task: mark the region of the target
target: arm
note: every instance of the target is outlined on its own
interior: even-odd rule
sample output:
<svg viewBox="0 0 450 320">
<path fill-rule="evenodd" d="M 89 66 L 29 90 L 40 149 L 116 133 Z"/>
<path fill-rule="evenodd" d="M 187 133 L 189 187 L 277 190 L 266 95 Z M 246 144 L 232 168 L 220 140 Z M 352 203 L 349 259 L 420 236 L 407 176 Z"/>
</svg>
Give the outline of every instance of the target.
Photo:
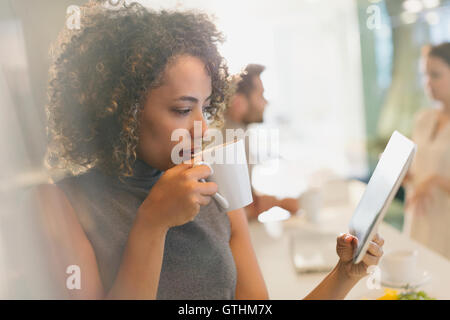
<svg viewBox="0 0 450 320">
<path fill-rule="evenodd" d="M 342 234 L 337 239 L 337 252 L 340 259 L 337 265 L 330 273 L 305 299 L 314 299 L 312 300 L 325 299 L 329 300 L 336 299 L 344 299 L 348 293 L 356 284 L 362 278 L 367 275 L 367 269 L 369 266 L 378 264 L 379 260 L 383 254 L 382 247 L 385 241 L 377 235 L 375 237 L 370 244 L 367 252 L 362 261 L 358 264 L 353 264 L 353 253 L 357 246 L 358 241 L 356 237 L 348 234 Z"/>
<path fill-rule="evenodd" d="M 94 251 L 81 226 L 74 210 L 61 190 L 55 186 L 50 185 L 39 187 L 36 192 L 36 197 L 40 227 L 45 241 L 44 245 L 50 261 L 50 272 L 55 275 L 55 284 L 65 297 L 73 299 L 154 299 L 156 296 L 163 256 L 165 235 L 165 229 L 151 228 L 148 224 L 142 222 L 141 213 L 137 214 L 136 221 L 131 231 L 117 278 L 109 292 L 104 292 L 99 274 L 98 267 Z M 70 290 L 66 288 L 66 279 L 70 276 L 64 272 L 69 265 L 76 265 L 80 267 L 81 275 L 81 289 Z"/>
<path fill-rule="evenodd" d="M 77 215 L 62 191 L 55 186 L 50 185 L 39 188 L 38 196 L 42 229 L 47 238 L 46 242 L 53 264 L 52 273 L 58 274 L 57 283 L 64 293 L 73 298 L 90 299 L 156 299 L 163 258 L 165 239 L 168 230 L 173 227 L 183 225 L 193 220 L 198 213 L 201 205 L 207 205 L 211 200 L 211 196 L 218 191 L 217 185 L 211 182 L 203 183 L 198 180 L 207 178 L 211 174 L 211 170 L 206 166 L 200 166 L 193 168 L 191 164 L 180 164 L 166 171 L 153 187 L 139 208 L 124 251 L 121 264 L 113 285 L 109 292 L 105 292 L 100 279 L 98 268 L 93 248 L 77 219 Z M 68 265 L 78 264 L 82 272 L 80 290 L 68 290 L 65 286 L 65 271 Z"/>
<path fill-rule="evenodd" d="M 330 300 L 339 300 L 344 299 L 349 292 L 356 284 L 359 280 L 359 278 L 350 278 L 346 275 L 341 266 L 339 262 L 335 267 L 313 291 L 305 297 L 305 300 L 317 300 L 321 299 Z"/>
<path fill-rule="evenodd" d="M 167 233 L 167 229 L 158 227 L 152 227 L 144 222 L 140 222 L 143 214 L 138 212 L 134 225 L 130 233 L 120 268 L 113 286 L 106 296 L 107 299 L 156 299 L 162 265 L 164 250 L 165 238 Z"/>
<path fill-rule="evenodd" d="M 246 214 L 247 212 L 248 219 L 256 219 L 259 214 L 272 208 L 276 206 L 280 207 L 294 214 L 299 210 L 298 199 L 288 198 L 280 199 L 274 196 L 264 195 L 259 194 L 253 191 L 252 192 L 253 198 L 253 202 L 245 208 Z"/>
<path fill-rule="evenodd" d="M 259 194 L 252 191 L 253 202 L 245 208 L 246 213 L 249 220 L 255 219 L 257 218 L 259 214 L 270 209 L 275 206 L 279 206 L 279 201 L 276 197 L 272 196 L 264 195 Z"/>
<path fill-rule="evenodd" d="M 383 254 L 382 247 L 384 243 L 383 239 L 376 235 L 370 245 L 367 253 L 359 264 L 353 264 L 353 252 L 357 245 L 357 239 L 351 235 L 343 234 L 337 238 L 337 252 L 340 259 L 337 265 L 330 273 L 305 299 L 343 299 L 359 280 L 367 275 L 367 268 L 371 265 L 376 265 Z M 242 209 L 228 213 L 232 228 L 232 233 L 230 245 L 236 265 L 238 276 L 236 290 L 236 299 L 268 299 L 268 292 L 252 246 L 246 216 Z"/>
<path fill-rule="evenodd" d="M 247 219 L 244 209 L 240 209 L 228 213 L 231 226 L 231 234 L 230 245 L 235 262 L 237 271 L 236 299 L 264 300 L 269 298 L 266 286 L 251 242 Z"/>
<path fill-rule="evenodd" d="M 437 176 L 436 178 L 438 186 L 443 190 L 450 194 L 450 179 L 447 178 L 442 176 Z"/>
<path fill-rule="evenodd" d="M 130 231 L 117 276 L 109 292 L 105 292 L 100 279 L 96 258 L 91 244 L 84 233 L 76 214 L 63 192 L 53 185 L 43 186 L 38 193 L 41 221 L 47 244 L 54 267 L 51 272 L 60 275 L 55 280 L 64 293 L 72 298 L 93 299 L 156 299 L 161 270 L 166 233 L 170 228 L 183 225 L 193 220 L 200 210 L 200 206 L 208 204 L 211 200 L 211 196 L 218 191 L 217 184 L 210 182 L 203 183 L 198 180 L 207 178 L 211 174 L 211 170 L 206 166 L 200 166 L 193 168 L 191 164 L 180 164 L 166 171 L 153 187 L 137 211 L 133 226 Z M 78 264 L 82 273 L 80 290 L 68 290 L 65 286 L 65 271 L 68 265 Z"/>
<path fill-rule="evenodd" d="M 232 228 L 232 236 L 230 242 L 231 249 L 235 260 L 238 276 L 236 290 L 236 299 L 268 299 L 268 292 L 253 249 L 248 228 L 248 223 L 245 215 L 241 209 L 228 213 Z M 357 278 L 352 279 L 347 277 L 340 263 L 333 270 L 306 298 L 307 299 L 343 299 L 346 295 L 359 279 Z"/>
<path fill-rule="evenodd" d="M 430 197 L 432 193 L 433 188 L 439 188 L 446 192 L 450 195 L 450 179 L 447 178 L 440 175 L 435 174 L 430 176 L 412 189 L 410 190 L 412 191 L 406 202 L 406 207 L 408 208 L 421 202 L 425 199 Z"/>
</svg>

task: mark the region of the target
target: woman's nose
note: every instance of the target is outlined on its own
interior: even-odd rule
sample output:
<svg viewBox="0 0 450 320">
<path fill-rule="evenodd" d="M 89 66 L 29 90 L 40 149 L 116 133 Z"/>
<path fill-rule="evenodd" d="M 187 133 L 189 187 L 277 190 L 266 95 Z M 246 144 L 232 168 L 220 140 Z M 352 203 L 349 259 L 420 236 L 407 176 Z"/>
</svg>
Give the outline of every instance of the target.
<svg viewBox="0 0 450 320">
<path fill-rule="evenodd" d="M 205 133 L 208 128 L 208 125 L 206 120 L 203 114 L 202 110 L 195 112 L 194 117 L 193 127 L 191 129 L 191 136 L 198 139 L 203 137 Z"/>
</svg>

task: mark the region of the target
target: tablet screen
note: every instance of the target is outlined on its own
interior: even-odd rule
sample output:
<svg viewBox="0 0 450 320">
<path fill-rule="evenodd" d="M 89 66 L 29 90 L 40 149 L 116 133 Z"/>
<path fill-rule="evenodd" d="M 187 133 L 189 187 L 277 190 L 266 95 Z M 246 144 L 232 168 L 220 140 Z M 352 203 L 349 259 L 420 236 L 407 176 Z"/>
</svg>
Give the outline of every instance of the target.
<svg viewBox="0 0 450 320">
<path fill-rule="evenodd" d="M 364 193 L 353 215 L 349 225 L 350 233 L 358 238 L 358 246 L 355 255 L 355 263 L 359 262 L 366 251 L 377 225 L 382 219 L 397 191 L 412 161 L 416 148 L 414 143 L 399 133 L 394 132 L 385 149 L 371 177 Z"/>
</svg>

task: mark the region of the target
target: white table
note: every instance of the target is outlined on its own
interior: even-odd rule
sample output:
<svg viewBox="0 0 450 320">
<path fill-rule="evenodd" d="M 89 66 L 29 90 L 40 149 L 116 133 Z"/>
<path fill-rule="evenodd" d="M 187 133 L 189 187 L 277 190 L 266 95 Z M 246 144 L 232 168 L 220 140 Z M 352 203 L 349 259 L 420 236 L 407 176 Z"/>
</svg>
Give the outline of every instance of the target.
<svg viewBox="0 0 450 320">
<path fill-rule="evenodd" d="M 347 225 L 353 211 L 354 205 L 340 206 L 323 209 L 319 224 L 313 225 L 301 217 L 294 216 L 284 222 L 280 222 L 283 232 L 279 237 L 270 236 L 265 225 L 257 221 L 250 222 L 250 232 L 255 250 L 271 299 L 300 299 L 306 296 L 324 278 L 327 273 L 298 274 L 295 270 L 289 252 L 289 235 L 298 231 L 300 227 L 310 227 L 337 234 L 348 231 Z M 379 233 L 385 240 L 384 251 L 399 249 L 416 249 L 419 254 L 418 265 L 428 271 L 432 277 L 430 281 L 420 288 L 436 299 L 450 299 L 450 261 L 407 237 L 386 223 L 380 226 Z M 366 276 L 357 284 L 348 295 L 346 299 L 371 299 L 383 295 L 383 289 L 368 289 Z"/>
</svg>

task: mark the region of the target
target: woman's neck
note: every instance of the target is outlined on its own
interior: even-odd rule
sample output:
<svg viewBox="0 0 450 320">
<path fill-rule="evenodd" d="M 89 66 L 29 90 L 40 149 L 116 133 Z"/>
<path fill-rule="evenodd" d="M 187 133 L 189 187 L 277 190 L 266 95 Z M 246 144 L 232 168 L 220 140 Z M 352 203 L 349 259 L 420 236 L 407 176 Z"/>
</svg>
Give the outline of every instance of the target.
<svg viewBox="0 0 450 320">
<path fill-rule="evenodd" d="M 449 116 L 450 116 L 450 102 L 443 102 L 441 106 L 442 106 L 442 109 L 443 113 Z"/>
</svg>

